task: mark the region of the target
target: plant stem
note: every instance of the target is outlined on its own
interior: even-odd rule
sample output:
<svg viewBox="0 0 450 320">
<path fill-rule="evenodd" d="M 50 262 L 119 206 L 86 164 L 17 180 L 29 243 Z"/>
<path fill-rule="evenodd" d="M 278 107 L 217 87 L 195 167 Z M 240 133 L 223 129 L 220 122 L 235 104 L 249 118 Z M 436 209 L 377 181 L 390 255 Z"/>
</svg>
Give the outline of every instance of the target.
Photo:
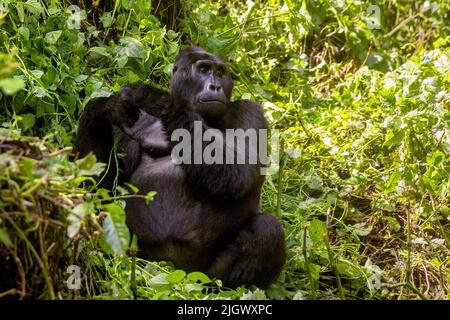
<svg viewBox="0 0 450 320">
<path fill-rule="evenodd" d="M 133 232 L 132 241 L 130 247 L 130 253 L 132 258 L 131 275 L 131 286 L 130 284 L 133 294 L 133 299 L 135 300 L 137 299 L 137 295 L 136 274 L 136 257 L 138 249 L 137 241 L 137 237 Z"/>
<path fill-rule="evenodd" d="M 308 229 L 307 230 L 307 225 L 305 225 L 303 231 L 304 231 L 303 236 L 303 252 L 305 263 L 305 268 L 309 278 L 311 295 L 312 299 L 316 299 L 315 285 L 314 284 L 312 276 L 310 271 L 308 258 L 307 255 L 306 243 L 307 237 L 306 237 Z"/>
<path fill-rule="evenodd" d="M 326 246 L 329 257 L 330 263 L 333 270 L 335 274 L 339 291 L 341 298 L 344 299 L 345 297 L 344 291 L 341 283 L 340 274 L 336 264 L 335 258 L 330 246 L 328 236 L 328 234 L 327 233 L 324 237 L 324 241 Z"/>
<path fill-rule="evenodd" d="M 281 216 L 281 208 L 282 186 L 282 182 L 284 167 L 284 139 L 280 140 L 279 161 L 280 161 L 279 166 L 278 176 L 277 183 L 277 201 L 276 216 L 279 217 Z"/>
</svg>

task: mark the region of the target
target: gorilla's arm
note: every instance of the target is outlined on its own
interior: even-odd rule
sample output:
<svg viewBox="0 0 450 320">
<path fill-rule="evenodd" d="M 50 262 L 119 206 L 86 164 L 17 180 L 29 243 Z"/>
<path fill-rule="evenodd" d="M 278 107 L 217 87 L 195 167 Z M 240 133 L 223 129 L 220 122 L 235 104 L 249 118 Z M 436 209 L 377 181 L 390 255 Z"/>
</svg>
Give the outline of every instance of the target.
<svg viewBox="0 0 450 320">
<path fill-rule="evenodd" d="M 175 129 L 187 129 L 191 135 L 191 159 L 194 160 L 194 121 L 201 121 L 203 133 L 210 128 L 217 128 L 215 137 L 224 145 L 223 156 L 228 152 L 234 153 L 234 159 L 237 159 L 238 148 L 227 146 L 224 133 L 225 129 L 267 129 L 267 124 L 263 112 L 259 105 L 247 100 L 233 102 L 229 104 L 225 115 L 215 123 L 213 127 L 200 115 L 188 107 L 187 102 L 169 96 L 169 94 L 149 86 L 141 85 L 135 87 L 124 87 L 121 92 L 121 97 L 130 106 L 141 109 L 156 117 L 160 118 L 169 137 Z M 206 164 L 203 160 L 201 164 L 181 164 L 187 181 L 192 188 L 194 195 L 200 198 L 212 198 L 224 201 L 240 199 L 260 185 L 263 178 L 260 174 L 260 164 L 235 164 Z M 248 158 L 249 147 L 247 143 L 244 158 Z M 210 142 L 202 142 L 202 151 Z M 177 142 L 170 141 L 172 148 Z"/>
<path fill-rule="evenodd" d="M 138 110 L 125 108 L 123 102 L 118 95 L 112 97 L 95 99 L 90 101 L 85 108 L 79 120 L 75 146 L 75 150 L 79 155 L 84 156 L 92 150 L 100 161 L 104 162 L 108 160 L 110 151 L 114 140 L 113 125 L 117 126 L 121 130 L 127 135 L 132 136 L 130 128 L 137 120 L 139 116 Z"/>
<path fill-rule="evenodd" d="M 109 164 L 108 169 L 101 181 L 100 186 L 111 189 L 117 176 L 122 180 L 122 173 L 118 168 L 122 166 L 116 162 L 112 156 L 112 152 L 115 140 L 121 140 L 123 136 L 127 136 L 131 141 L 133 133 L 130 128 L 139 116 L 138 110 L 126 109 L 118 94 L 108 98 L 102 98 L 91 100 L 86 106 L 79 120 L 77 134 L 75 144 L 75 151 L 81 158 L 90 152 L 94 153 L 98 161 Z M 138 152 L 128 154 L 128 163 L 134 162 L 134 167 L 140 158 Z M 139 151 L 134 142 L 134 150 Z"/>
</svg>

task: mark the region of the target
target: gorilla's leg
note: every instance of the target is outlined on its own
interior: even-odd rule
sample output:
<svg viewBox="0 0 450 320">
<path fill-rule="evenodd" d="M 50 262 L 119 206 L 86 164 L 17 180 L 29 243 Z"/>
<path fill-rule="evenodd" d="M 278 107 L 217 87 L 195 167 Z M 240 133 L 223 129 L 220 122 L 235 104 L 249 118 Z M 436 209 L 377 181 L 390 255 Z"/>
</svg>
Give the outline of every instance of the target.
<svg viewBox="0 0 450 320">
<path fill-rule="evenodd" d="M 223 250 L 213 262 L 208 271 L 208 275 L 221 279 L 226 286 L 234 287 L 243 284 L 254 284 L 261 288 L 265 288 L 277 278 L 285 261 L 285 248 L 284 233 L 280 222 L 273 216 L 266 214 L 260 214 L 251 218 L 238 233 L 236 238 Z"/>
</svg>

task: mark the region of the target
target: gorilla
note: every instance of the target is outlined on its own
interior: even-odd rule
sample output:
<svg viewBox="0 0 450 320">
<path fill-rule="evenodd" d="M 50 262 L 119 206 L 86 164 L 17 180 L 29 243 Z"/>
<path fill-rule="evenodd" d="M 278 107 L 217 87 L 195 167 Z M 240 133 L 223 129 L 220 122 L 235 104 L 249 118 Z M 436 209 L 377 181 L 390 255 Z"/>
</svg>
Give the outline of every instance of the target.
<svg viewBox="0 0 450 320">
<path fill-rule="evenodd" d="M 124 86 L 119 93 L 109 98 L 102 98 L 88 103 L 80 118 L 76 140 L 76 150 L 81 157 L 92 151 L 97 156 L 98 160 L 109 164 L 109 169 L 99 185 L 110 188 L 115 183 L 129 182 L 138 188 L 141 195 L 156 190 L 155 199 L 147 204 L 145 200 L 137 197 L 127 200 L 126 207 L 127 226 L 137 235 L 141 256 L 154 261 L 171 260 L 176 267 L 189 271 L 200 271 L 222 280 L 225 286 L 254 285 L 264 289 L 277 279 L 285 262 L 285 251 L 284 230 L 276 217 L 260 212 L 260 196 L 264 177 L 260 172 L 262 164 L 260 160 L 250 164 L 250 141 L 246 138 L 243 150 L 229 141 L 226 136 L 229 129 L 256 130 L 267 129 L 267 122 L 261 108 L 257 103 L 247 100 L 231 101 L 233 82 L 224 60 L 197 47 L 189 47 L 180 53 L 174 64 L 169 93 L 147 85 Z M 208 148 L 208 141 L 191 141 L 186 143 L 190 148 L 181 150 L 182 158 L 190 156 L 194 161 L 182 161 L 172 154 L 180 140 L 177 134 L 181 130 L 193 137 L 199 129 L 210 132 L 210 141 L 217 142 L 218 147 L 210 154 L 221 155 L 243 156 L 246 161 L 239 163 L 195 161 L 195 157 Z"/>
</svg>

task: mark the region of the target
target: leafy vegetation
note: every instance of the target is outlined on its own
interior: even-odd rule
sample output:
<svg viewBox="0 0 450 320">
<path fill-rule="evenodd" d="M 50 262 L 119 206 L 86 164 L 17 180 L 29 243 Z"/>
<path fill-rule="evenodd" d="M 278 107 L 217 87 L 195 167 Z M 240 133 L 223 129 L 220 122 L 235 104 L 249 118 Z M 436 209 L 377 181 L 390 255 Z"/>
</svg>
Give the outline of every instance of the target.
<svg viewBox="0 0 450 320">
<path fill-rule="evenodd" d="M 418 3 L 404 0 L 375 2 L 314 0 L 294 1 L 201 1 L 179 2 L 170 15 L 151 1 L 93 1 L 91 6 L 81 1 L 2 0 L 0 4 L 0 232 L 0 297 L 75 299 L 139 298 L 150 299 L 448 299 L 450 295 L 450 29 L 450 1 Z M 198 45 L 229 60 L 236 80 L 235 98 L 250 98 L 262 103 L 272 128 L 280 129 L 283 146 L 279 173 L 268 176 L 263 193 L 263 211 L 277 213 L 285 226 L 288 251 L 288 261 L 278 281 L 267 290 L 242 287 L 232 290 L 198 272 L 190 273 L 174 269 L 170 262 L 151 262 L 133 258 L 129 232 L 124 223 L 124 198 L 136 196 L 120 186 L 111 192 L 95 188 L 94 176 L 101 175 L 105 167 L 92 156 L 75 160 L 70 153 L 78 118 L 89 99 L 112 95 L 124 84 L 144 81 L 160 87 L 168 87 L 172 64 L 181 47 L 189 44 Z M 69 290 L 66 281 L 71 274 L 66 272 L 69 265 L 80 265 L 82 283 L 79 290 Z"/>
</svg>

